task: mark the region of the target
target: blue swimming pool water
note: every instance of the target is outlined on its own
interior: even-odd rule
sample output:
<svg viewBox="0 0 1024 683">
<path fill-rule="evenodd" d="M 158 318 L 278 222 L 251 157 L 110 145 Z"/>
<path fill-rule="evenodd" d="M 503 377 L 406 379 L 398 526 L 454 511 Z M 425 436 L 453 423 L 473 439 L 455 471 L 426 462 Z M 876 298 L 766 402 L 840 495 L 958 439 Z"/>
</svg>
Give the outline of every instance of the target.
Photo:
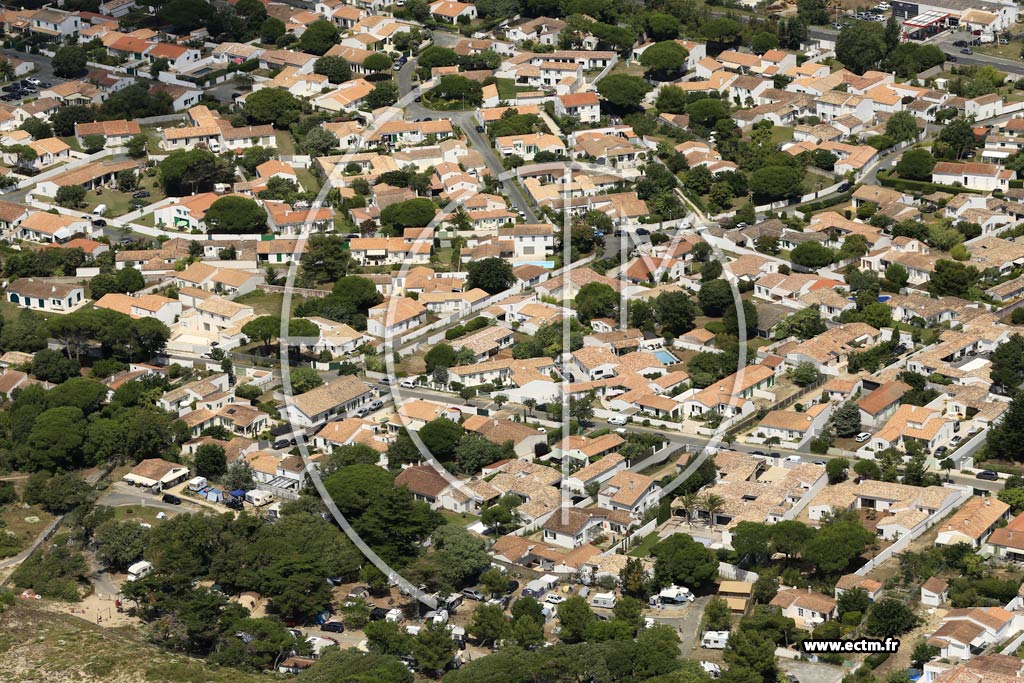
<svg viewBox="0 0 1024 683">
<path fill-rule="evenodd" d="M 660 349 L 652 353 L 662 363 L 667 365 L 677 363 L 678 359 L 668 351 Z"/>
</svg>

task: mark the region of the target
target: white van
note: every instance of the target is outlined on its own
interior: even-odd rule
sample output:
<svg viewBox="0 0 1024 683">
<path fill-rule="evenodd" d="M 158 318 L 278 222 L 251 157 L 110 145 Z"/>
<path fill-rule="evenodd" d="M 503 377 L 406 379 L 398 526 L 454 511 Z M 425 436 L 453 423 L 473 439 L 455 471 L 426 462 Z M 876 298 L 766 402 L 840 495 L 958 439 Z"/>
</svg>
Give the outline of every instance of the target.
<svg viewBox="0 0 1024 683">
<path fill-rule="evenodd" d="M 404 388 L 416 388 L 416 383 L 415 379 L 405 378 L 400 381 L 400 386 Z"/>
<path fill-rule="evenodd" d="M 604 593 L 599 593 L 595 594 L 590 604 L 594 607 L 610 609 L 614 608 L 616 603 L 616 598 L 614 592 L 608 592 Z"/>
<path fill-rule="evenodd" d="M 93 212 L 92 212 L 94 216 L 100 217 L 106 214 L 107 210 L 107 205 L 102 203 L 94 208 Z"/>
<path fill-rule="evenodd" d="M 621 415 L 613 415 L 607 419 L 607 423 L 614 425 L 626 425 L 629 421 L 627 416 Z"/>
<path fill-rule="evenodd" d="M 141 561 L 131 565 L 128 569 L 128 580 L 138 580 L 148 575 L 153 569 L 153 565 L 147 561 Z"/>
<path fill-rule="evenodd" d="M 709 649 L 725 649 L 729 638 L 729 631 L 707 631 L 703 633 L 701 640 L 701 647 Z"/>
</svg>

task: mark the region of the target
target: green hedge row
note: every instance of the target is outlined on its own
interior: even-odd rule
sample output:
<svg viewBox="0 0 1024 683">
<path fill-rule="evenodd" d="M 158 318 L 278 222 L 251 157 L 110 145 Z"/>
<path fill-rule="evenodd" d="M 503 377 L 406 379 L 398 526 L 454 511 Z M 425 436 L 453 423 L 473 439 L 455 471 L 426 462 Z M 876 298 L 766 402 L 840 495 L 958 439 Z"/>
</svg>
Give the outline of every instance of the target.
<svg viewBox="0 0 1024 683">
<path fill-rule="evenodd" d="M 877 178 L 880 185 L 903 191 L 912 192 L 918 192 L 922 194 L 928 194 L 934 192 L 943 192 L 951 194 L 969 193 L 970 194 L 979 194 L 980 192 L 966 188 L 940 184 L 924 181 L 919 181 L 893 177 L 888 173 L 878 172 Z"/>
</svg>

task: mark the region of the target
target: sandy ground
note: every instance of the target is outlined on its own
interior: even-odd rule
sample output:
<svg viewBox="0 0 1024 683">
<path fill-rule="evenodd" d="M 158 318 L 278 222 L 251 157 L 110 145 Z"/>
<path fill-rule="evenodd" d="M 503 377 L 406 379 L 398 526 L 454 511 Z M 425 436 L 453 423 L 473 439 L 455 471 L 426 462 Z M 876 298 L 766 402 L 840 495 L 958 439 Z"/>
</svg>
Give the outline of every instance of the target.
<svg viewBox="0 0 1024 683">
<path fill-rule="evenodd" d="M 72 603 L 41 601 L 43 608 L 52 611 L 71 615 L 102 627 L 115 628 L 126 626 L 136 626 L 140 624 L 139 619 L 130 617 L 127 612 L 118 613 L 113 600 L 90 595 L 77 603 Z"/>
</svg>

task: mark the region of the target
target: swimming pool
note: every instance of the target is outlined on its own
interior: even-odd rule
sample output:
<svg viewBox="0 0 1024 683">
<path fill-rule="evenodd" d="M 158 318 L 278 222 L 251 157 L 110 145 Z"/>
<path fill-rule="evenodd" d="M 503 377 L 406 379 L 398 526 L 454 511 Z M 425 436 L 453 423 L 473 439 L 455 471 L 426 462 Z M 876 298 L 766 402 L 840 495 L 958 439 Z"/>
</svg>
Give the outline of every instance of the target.
<svg viewBox="0 0 1024 683">
<path fill-rule="evenodd" d="M 653 352 L 653 355 L 661 362 L 666 365 L 674 364 L 679 362 L 675 356 L 669 352 L 663 349 L 658 350 Z"/>
</svg>

